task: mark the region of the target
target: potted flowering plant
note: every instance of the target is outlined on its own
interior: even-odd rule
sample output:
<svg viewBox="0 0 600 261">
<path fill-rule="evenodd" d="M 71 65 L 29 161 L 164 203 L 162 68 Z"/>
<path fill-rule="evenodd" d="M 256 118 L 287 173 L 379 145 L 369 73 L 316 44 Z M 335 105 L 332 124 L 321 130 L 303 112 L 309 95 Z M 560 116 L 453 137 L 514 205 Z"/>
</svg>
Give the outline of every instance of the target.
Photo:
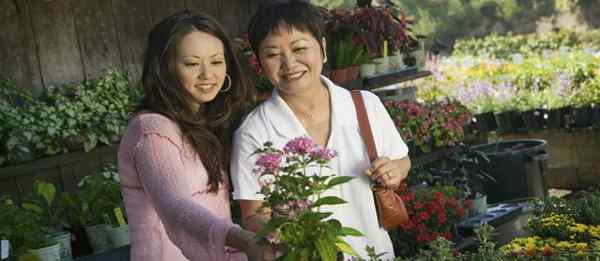
<svg viewBox="0 0 600 261">
<path fill-rule="evenodd" d="M 404 201 L 409 215 L 409 221 L 402 225 L 393 238 L 400 247 L 395 253 L 404 256 L 411 256 L 434 240 L 439 237 L 443 237 L 448 240 L 452 240 L 455 235 L 455 225 L 465 214 L 465 209 L 460 205 L 458 200 L 455 195 L 448 190 L 447 195 L 440 191 L 436 190 L 423 189 L 414 191 L 409 188 L 403 183 L 397 191 Z"/>
<path fill-rule="evenodd" d="M 404 139 L 409 143 L 414 142 L 415 147 L 419 150 L 409 150 L 416 152 L 427 153 L 431 152 L 432 133 L 430 131 L 433 121 L 432 113 L 429 108 L 415 101 L 407 100 L 403 100 L 401 101 L 389 101 L 385 102 L 385 106 L 394 122 L 402 137 Z"/>
<path fill-rule="evenodd" d="M 464 138 L 465 135 L 463 127 L 471 121 L 472 116 L 469 110 L 459 102 L 454 100 L 445 99 L 440 102 L 433 104 L 431 108 L 433 119 L 433 123 L 431 127 L 431 132 L 433 132 L 433 145 L 436 147 L 454 146 Z"/>
<path fill-rule="evenodd" d="M 321 208 L 327 205 L 342 204 L 346 201 L 334 196 L 322 196 L 322 193 L 331 188 L 349 181 L 351 177 L 345 176 L 329 175 L 322 172 L 332 158 L 336 156 L 336 152 L 328 149 L 320 148 L 309 138 L 299 137 L 288 142 L 282 150 L 275 149 L 272 143 L 268 142 L 260 149 L 255 152 L 258 156 L 254 172 L 258 175 L 262 186 L 261 193 L 266 196 L 262 208 L 270 208 L 273 212 L 272 218 L 262 227 L 257 236 L 263 241 L 276 245 L 284 254 L 281 260 L 337 260 L 341 252 L 356 257 L 356 252 L 343 240 L 343 236 L 362 236 L 361 232 L 348 227 L 343 227 L 338 220 L 330 218 L 332 212 L 323 212 Z"/>
</svg>

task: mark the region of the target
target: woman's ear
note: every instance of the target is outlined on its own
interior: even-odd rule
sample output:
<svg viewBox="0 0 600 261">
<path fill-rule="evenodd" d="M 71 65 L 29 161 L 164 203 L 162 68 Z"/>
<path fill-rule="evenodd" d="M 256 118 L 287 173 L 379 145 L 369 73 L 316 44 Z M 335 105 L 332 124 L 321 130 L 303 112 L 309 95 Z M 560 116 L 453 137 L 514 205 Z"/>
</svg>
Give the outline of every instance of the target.
<svg viewBox="0 0 600 261">
<path fill-rule="evenodd" d="M 324 37 L 322 37 L 322 44 L 323 58 L 323 62 L 324 64 L 327 63 L 327 53 L 326 49 L 327 51 L 326 44 L 326 38 Z"/>
</svg>

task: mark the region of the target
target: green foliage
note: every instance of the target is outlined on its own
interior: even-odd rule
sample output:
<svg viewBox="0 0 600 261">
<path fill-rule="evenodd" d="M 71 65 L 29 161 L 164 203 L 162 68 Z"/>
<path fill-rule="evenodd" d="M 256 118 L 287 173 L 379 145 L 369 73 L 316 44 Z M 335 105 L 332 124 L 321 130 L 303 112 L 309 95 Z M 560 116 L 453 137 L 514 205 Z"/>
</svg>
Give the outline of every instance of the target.
<svg viewBox="0 0 600 261">
<path fill-rule="evenodd" d="M 572 203 L 572 207 L 574 212 L 575 220 L 579 223 L 590 225 L 600 225 L 600 191 L 595 191 L 590 194 L 576 200 Z"/>
<path fill-rule="evenodd" d="M 523 111 L 542 108 L 553 109 L 571 105 L 577 107 L 600 103 L 600 55 L 593 51 L 587 50 L 574 50 L 569 52 L 558 51 L 541 54 L 533 54 L 529 56 L 515 55 L 510 60 L 494 59 L 488 57 L 454 56 L 444 59 L 430 69 L 435 72 L 435 76 L 425 80 L 419 85 L 418 96 L 431 100 L 438 100 L 449 96 L 456 99 L 475 112 L 501 112 L 515 110 Z"/>
<path fill-rule="evenodd" d="M 394 4 L 398 5 L 400 10 L 414 17 L 413 31 L 426 35 L 428 39 L 438 39 L 450 45 L 457 39 L 472 37 L 482 37 L 494 32 L 504 33 L 509 31 L 528 32 L 536 31 L 536 23 L 540 18 L 554 15 L 560 12 L 557 8 L 554 0 L 525 1 L 515 0 L 473 0 L 469 1 L 459 0 L 391 0 Z M 569 7 L 575 7 L 573 1 L 568 1 Z"/>
<path fill-rule="evenodd" d="M 17 257 L 23 254 L 30 249 L 36 249 L 48 246 L 54 243 L 47 240 L 47 228 L 42 225 L 41 216 L 35 212 L 21 207 L 8 197 L 4 197 L 0 198 L 0 238 L 9 240 L 13 248 L 13 256 Z"/>
<path fill-rule="evenodd" d="M 7 99 L 0 99 L 0 115 L 4 121 L 0 125 L 0 144 L 2 148 L 0 152 L 0 165 L 7 162 L 12 164 L 26 162 L 35 158 L 63 153 L 80 148 L 82 144 L 87 152 L 102 143 L 108 145 L 118 141 L 126 126 L 131 111 L 141 96 L 138 90 L 130 88 L 127 75 L 115 69 L 107 70 L 105 75 L 98 79 L 78 84 L 67 84 L 56 87 L 49 87 L 47 91 L 42 97 L 35 99 L 28 93 L 24 92 L 9 84 L 3 84 L 0 88 L 0 97 L 18 97 Z"/>
<path fill-rule="evenodd" d="M 25 198 L 22 204 L 22 207 L 28 210 L 35 212 L 43 222 L 43 226 L 47 227 L 50 233 L 61 231 L 68 226 L 67 217 L 67 206 L 65 200 L 66 193 L 57 193 L 54 184 L 47 182 L 36 180 L 33 185 L 33 193 L 29 197 Z"/>
<path fill-rule="evenodd" d="M 454 48 L 453 55 L 463 56 L 467 55 L 492 57 L 504 59 L 509 58 L 516 53 L 520 53 L 524 55 L 541 54 L 548 51 L 555 51 L 561 49 L 600 48 L 600 30 L 592 30 L 584 32 L 577 32 L 566 30 L 561 31 L 537 34 L 516 35 L 511 33 L 504 35 L 493 34 L 483 38 L 463 39 L 456 41 Z"/>
<path fill-rule="evenodd" d="M 333 47 L 335 51 L 335 57 L 334 55 L 335 63 L 335 67 L 332 69 L 342 69 L 350 67 L 359 65 L 370 61 L 370 57 L 368 52 L 365 47 L 359 44 L 353 42 L 351 38 L 347 38 L 333 43 Z"/>
<path fill-rule="evenodd" d="M 477 250 L 473 252 L 461 253 L 455 252 L 453 243 L 440 236 L 429 244 L 429 248 L 420 250 L 416 256 L 408 258 L 401 258 L 403 257 L 396 258 L 396 261 L 410 260 L 417 261 L 485 261 L 492 260 L 496 261 L 505 260 L 511 260 L 504 256 L 502 252 L 498 250 L 495 243 L 491 239 L 494 228 L 490 225 L 484 224 L 480 228 L 475 230 L 479 244 Z"/>
<path fill-rule="evenodd" d="M 119 208 L 124 213 L 123 197 L 122 196 L 118 178 L 117 166 L 109 164 L 99 172 L 92 175 L 85 176 L 79 183 L 80 192 L 76 195 L 69 196 L 66 200 L 67 204 L 72 212 L 72 219 L 76 226 L 105 224 L 118 225 L 118 220 L 115 214 L 115 209 Z"/>
</svg>

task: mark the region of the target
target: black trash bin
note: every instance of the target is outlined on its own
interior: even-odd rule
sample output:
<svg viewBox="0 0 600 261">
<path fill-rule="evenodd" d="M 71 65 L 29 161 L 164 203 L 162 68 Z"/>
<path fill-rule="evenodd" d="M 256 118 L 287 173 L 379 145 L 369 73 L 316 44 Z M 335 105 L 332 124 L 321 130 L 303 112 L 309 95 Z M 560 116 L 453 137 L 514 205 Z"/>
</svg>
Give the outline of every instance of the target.
<svg viewBox="0 0 600 261">
<path fill-rule="evenodd" d="M 488 203 L 494 203 L 529 197 L 543 198 L 547 196 L 547 186 L 546 179 L 548 154 L 547 149 L 547 142 L 539 139 L 523 139 L 519 140 L 511 140 L 494 143 L 475 146 L 471 149 L 483 152 L 490 158 L 490 162 L 483 167 L 496 179 L 496 182 L 488 181 L 484 183 Z"/>
</svg>

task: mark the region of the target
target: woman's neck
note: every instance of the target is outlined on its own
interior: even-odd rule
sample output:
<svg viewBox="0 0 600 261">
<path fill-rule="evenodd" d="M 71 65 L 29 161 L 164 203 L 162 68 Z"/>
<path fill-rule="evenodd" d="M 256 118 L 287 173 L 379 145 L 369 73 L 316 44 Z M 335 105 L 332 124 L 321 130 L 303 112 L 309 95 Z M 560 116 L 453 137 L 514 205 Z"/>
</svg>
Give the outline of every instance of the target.
<svg viewBox="0 0 600 261">
<path fill-rule="evenodd" d="M 329 103 L 329 90 L 323 83 L 319 82 L 319 85 L 306 91 L 301 93 L 287 94 L 280 93 L 281 97 L 295 113 L 305 114 L 309 114 L 313 113 L 320 108 L 322 109 L 326 109 Z"/>
<path fill-rule="evenodd" d="M 300 122 L 307 128 L 311 126 L 329 122 L 330 118 L 330 93 L 327 87 L 322 83 L 308 91 L 300 94 L 290 95 L 283 95 L 282 98 L 287 104 Z"/>
</svg>

